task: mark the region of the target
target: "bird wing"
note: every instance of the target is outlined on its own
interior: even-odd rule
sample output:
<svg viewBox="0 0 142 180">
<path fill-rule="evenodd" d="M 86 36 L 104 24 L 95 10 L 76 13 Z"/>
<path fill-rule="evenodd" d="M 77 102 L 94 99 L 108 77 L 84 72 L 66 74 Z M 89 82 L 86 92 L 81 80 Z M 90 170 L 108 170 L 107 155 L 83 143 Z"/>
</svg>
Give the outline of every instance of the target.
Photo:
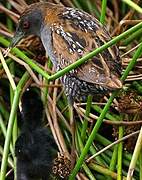
<svg viewBox="0 0 142 180">
<path fill-rule="evenodd" d="M 95 18 L 91 16 L 93 20 L 89 21 L 90 15 L 86 14 L 84 17 L 84 13 L 82 16 L 74 16 L 77 18 L 73 20 L 68 18 L 64 19 L 63 23 L 58 24 L 54 24 L 54 27 L 52 28 L 53 46 L 54 52 L 56 55 L 58 62 L 59 68 L 62 69 L 69 65 L 73 63 L 85 55 L 99 47 L 105 43 L 110 40 L 110 36 L 104 27 L 103 28 Z M 78 78 L 89 83 L 98 84 L 108 88 L 114 88 L 114 89 L 118 86 L 122 86 L 122 85 L 119 79 L 121 69 L 119 55 L 117 46 L 112 46 L 97 55 L 76 69 L 72 71 L 75 75 Z M 78 17 L 81 18 L 85 18 L 81 21 L 77 20 Z"/>
</svg>

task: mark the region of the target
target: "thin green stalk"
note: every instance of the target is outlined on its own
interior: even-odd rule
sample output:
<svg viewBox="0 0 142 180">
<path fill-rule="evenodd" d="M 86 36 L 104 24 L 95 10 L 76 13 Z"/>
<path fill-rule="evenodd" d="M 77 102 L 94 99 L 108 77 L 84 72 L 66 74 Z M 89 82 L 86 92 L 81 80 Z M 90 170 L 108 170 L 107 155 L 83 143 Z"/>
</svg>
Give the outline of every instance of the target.
<svg viewBox="0 0 142 180">
<path fill-rule="evenodd" d="M 95 12 L 95 10 L 93 6 L 92 7 L 92 2 L 88 1 L 86 1 L 86 6 L 87 4 L 88 11 L 90 14 L 94 12 Z"/>
<path fill-rule="evenodd" d="M 15 120 L 14 120 L 13 133 L 13 145 L 15 145 L 16 139 L 17 141 L 18 131 L 17 118 L 17 114 L 16 112 Z M 13 101 L 12 100 L 12 102 L 13 102 Z"/>
<path fill-rule="evenodd" d="M 98 10 L 95 2 L 88 3 L 88 2 L 87 0 L 89 10 L 91 14 L 92 13 L 95 14 L 96 18 L 99 19 L 100 17 L 100 12 Z"/>
<path fill-rule="evenodd" d="M 12 142 L 14 147 L 15 147 L 15 143 L 17 139 L 18 133 L 17 118 L 17 114 L 16 112 L 15 117 L 13 128 L 12 137 L 12 141 L 10 142 Z M 10 99 L 11 107 L 12 107 L 14 95 L 14 92 L 11 85 L 10 86 Z M 15 75 L 15 64 L 16 63 L 12 62 L 9 67 L 10 71 L 13 76 Z M 16 179 L 16 168 L 14 168 L 14 179 Z M 16 167 L 16 158 L 14 155 L 14 167 Z"/>
<path fill-rule="evenodd" d="M 66 107 L 68 106 L 66 104 L 68 103 L 64 103 L 64 102 L 60 100 L 57 102 L 57 106 L 58 106 L 60 110 L 62 110 Z M 65 118 L 69 119 L 69 112 L 67 110 L 63 112 L 63 114 Z"/>
<path fill-rule="evenodd" d="M 18 84 L 15 91 L 14 96 L 13 102 L 10 115 L 8 124 L 7 128 L 7 132 L 4 146 L 4 151 L 2 159 L 1 167 L 0 180 L 5 180 L 6 171 L 7 167 L 7 163 L 9 148 L 12 132 L 14 120 L 15 120 L 15 115 L 17 111 L 20 95 L 22 89 L 29 77 L 29 74 L 26 72 L 21 79 Z"/>
<path fill-rule="evenodd" d="M 15 144 L 17 137 L 18 133 L 17 120 L 17 114 L 15 117 L 13 129 L 13 146 Z M 10 97 L 11 107 L 12 105 L 14 96 L 14 92 L 10 84 Z M 10 71 L 13 77 L 14 73 L 15 75 L 14 62 L 12 62 L 9 67 Z"/>
<path fill-rule="evenodd" d="M 126 37 L 127 36 L 131 34 L 135 31 L 141 28 L 142 28 L 142 22 L 138 24 L 126 31 L 121 34 L 113 39 L 106 43 L 100 47 L 96 49 L 92 52 L 89 53 L 75 62 L 70 65 L 62 70 L 59 71 L 53 75 L 52 74 L 49 78 L 49 80 L 54 80 L 62 76 L 66 73 L 72 70 L 73 69 L 77 68 L 78 66 L 82 64 L 89 59 L 91 60 L 92 57 L 97 55 L 97 54 L 101 52 L 105 49 L 115 44 L 119 41 Z M 1 43 L 1 39 L 0 37 L 0 41 Z"/>
<path fill-rule="evenodd" d="M 9 113 L 6 108 L 3 104 L 3 99 L 4 98 L 0 97 L 0 112 L 6 121 L 9 119 Z"/>
<path fill-rule="evenodd" d="M 122 161 L 123 147 L 123 142 L 120 142 L 118 145 L 118 155 L 117 168 L 117 172 L 118 176 L 117 174 L 117 180 L 122 180 Z M 123 136 L 123 127 L 119 127 L 119 138 L 120 140 Z"/>
<path fill-rule="evenodd" d="M 107 166 L 106 162 L 99 156 L 98 156 L 94 158 L 96 160 L 97 164 L 102 165 L 103 165 Z M 90 151 L 92 155 L 97 153 L 97 151 L 93 145 L 90 147 Z"/>
<path fill-rule="evenodd" d="M 14 170 L 14 165 L 13 161 L 11 157 L 8 157 L 8 162 L 9 166 L 11 166 Z M 0 146 L 0 153 L 2 157 L 3 155 L 3 151 L 4 153 L 2 146 Z"/>
<path fill-rule="evenodd" d="M 9 16 L 6 16 L 7 23 L 8 31 L 9 29 L 12 33 L 13 29 L 13 23 Z M 11 9 L 11 4 L 8 2 L 6 3 L 7 9 Z"/>
<path fill-rule="evenodd" d="M 95 180 L 95 177 L 94 176 L 88 167 L 84 162 L 83 164 L 83 168 L 84 170 L 88 176 L 90 180 Z M 82 151 L 83 147 L 83 143 L 79 134 L 79 131 L 77 131 L 77 136 L 78 144 L 78 148 L 79 152 Z"/>
<path fill-rule="evenodd" d="M 142 180 L 142 153 L 140 153 L 139 156 L 139 163 L 140 161 L 139 165 L 140 163 L 140 168 L 139 172 L 140 176 L 140 180 Z M 142 148 L 141 146 L 141 150 L 142 152 Z"/>
<path fill-rule="evenodd" d="M 130 0 L 121 0 L 126 3 L 135 10 L 140 13 L 142 13 L 142 8 L 139 6 L 134 2 Z"/>
<path fill-rule="evenodd" d="M 130 164 L 127 176 L 127 180 L 132 180 L 133 174 L 135 169 L 136 163 L 141 152 L 142 148 L 142 126 L 141 129 L 136 143 L 132 158 Z"/>
<path fill-rule="evenodd" d="M 9 59 L 5 60 L 6 64 L 9 65 L 12 61 L 12 59 L 11 58 L 7 58 Z M 0 69 L 4 68 L 3 67 L 2 63 L 0 63 Z"/>
<path fill-rule="evenodd" d="M 96 136 L 96 141 L 101 143 L 103 146 L 107 146 L 112 143 L 111 141 L 107 139 L 103 136 L 97 133 Z M 112 148 L 113 148 L 113 147 L 112 146 Z"/>
<path fill-rule="evenodd" d="M 106 151 L 100 154 L 100 155 L 102 158 L 106 163 L 106 167 L 108 168 L 110 163 L 110 157 L 107 152 L 109 151 Z M 99 152 L 103 147 L 103 146 L 99 144 L 96 144 L 96 146 Z M 111 153 L 112 155 L 112 152 Z"/>
<path fill-rule="evenodd" d="M 108 176 L 110 176 L 114 179 L 117 179 L 117 173 L 114 172 L 109 170 L 109 169 L 103 167 L 93 163 L 89 163 L 89 167 L 94 170 L 100 173 L 104 174 Z M 126 180 L 126 177 L 123 177 L 123 180 Z"/>
<path fill-rule="evenodd" d="M 137 90 L 139 94 L 141 94 L 142 96 L 142 85 L 137 82 L 138 81 L 133 81 L 132 84 L 134 86 L 135 90 Z"/>
<path fill-rule="evenodd" d="M 17 117 L 15 117 L 14 125 L 13 130 L 13 143 L 14 145 L 17 138 Z M 13 23 L 11 19 L 7 16 L 7 26 L 8 28 L 12 33 L 13 29 Z M 10 71 L 13 76 L 15 75 L 15 66 L 14 62 L 11 62 L 9 66 Z M 10 95 L 11 107 L 12 105 L 14 94 L 14 92 L 10 84 Z M 11 9 L 11 5 L 8 1 L 7 3 L 7 8 L 10 9 Z"/>
<path fill-rule="evenodd" d="M 123 15 L 124 17 L 126 13 L 126 3 L 122 2 L 121 11 Z"/>
<path fill-rule="evenodd" d="M 77 0 L 76 3 L 79 3 L 80 4 L 80 9 L 86 10 L 85 11 L 88 11 L 89 10 L 86 1 L 82 1 L 82 0 Z M 74 2 L 75 2 L 75 1 Z"/>
<path fill-rule="evenodd" d="M 109 169 L 110 170 L 114 172 L 114 171 L 116 168 L 117 154 L 118 149 L 118 145 L 115 145 L 114 149 L 111 160 L 110 164 Z M 108 177 L 107 180 L 112 180 L 112 177 Z"/>
<path fill-rule="evenodd" d="M 66 144 L 69 144 L 71 147 L 71 141 L 70 136 L 67 130 L 65 129 L 63 129 L 64 138 L 66 139 Z"/>
<path fill-rule="evenodd" d="M 98 131 L 102 123 L 104 118 L 110 107 L 113 101 L 113 100 L 117 94 L 118 91 L 117 91 L 113 93 L 112 93 L 111 97 L 108 100 L 108 101 L 105 106 L 96 123 L 91 133 L 81 154 L 80 157 L 77 162 L 74 169 L 73 170 L 69 178 L 69 180 L 73 180 L 74 179 L 76 175 L 79 170 L 80 169 L 85 157 L 87 154 L 92 143 L 96 136 L 96 134 Z M 132 60 L 127 67 L 121 78 L 122 82 L 123 81 L 127 78 L 127 76 L 135 64 L 137 59 L 141 53 L 142 49 L 142 43 L 136 51 L 132 59 Z"/>
<path fill-rule="evenodd" d="M 75 6 L 76 7 L 80 9 L 82 9 L 82 8 L 79 2 L 75 0 L 73 0 L 73 2 Z"/>
<path fill-rule="evenodd" d="M 135 38 L 141 37 L 142 33 L 142 29 L 139 29 L 139 30 L 135 32 L 130 36 L 127 38 L 123 40 L 121 44 L 124 46 L 130 45 L 129 44 L 133 41 L 137 39 Z"/>
<path fill-rule="evenodd" d="M 83 165 L 82 165 L 84 170 L 88 176 L 90 180 L 96 180 L 96 179 L 88 167 L 84 162 Z"/>
<path fill-rule="evenodd" d="M 110 120 L 112 121 L 116 121 L 120 120 L 120 116 L 113 114 L 115 115 L 113 115 L 108 112 L 105 117 Z M 92 105 L 92 108 L 99 113 L 101 113 L 103 109 L 99 106 L 97 105 Z"/>
<path fill-rule="evenodd" d="M 101 14 L 100 21 L 103 25 L 105 23 L 105 19 L 106 11 L 107 4 L 107 0 L 102 0 L 102 5 Z"/>
<path fill-rule="evenodd" d="M 82 141 L 84 142 L 86 137 L 86 133 L 88 125 L 88 120 L 85 118 L 83 123 L 81 135 Z M 92 97 L 93 96 L 89 95 L 87 101 L 87 103 L 85 115 L 87 117 L 89 117 L 89 114 L 91 109 Z"/>
<path fill-rule="evenodd" d="M 13 147 L 15 144 L 15 142 L 17 138 L 17 114 L 15 117 L 13 129 L 13 134 L 12 132 L 13 138 L 12 137 L 13 142 Z M 11 19 L 7 16 L 7 26 L 8 28 L 12 33 L 13 29 L 13 23 Z M 12 106 L 14 95 L 14 91 L 12 86 L 11 85 L 10 83 L 10 98 L 11 106 Z M 9 66 L 10 73 L 13 75 L 15 74 L 14 63 L 15 62 L 11 62 L 11 64 Z M 6 3 L 8 9 L 11 9 L 11 5 L 8 1 L 7 4 Z M 16 165 L 16 159 L 14 155 L 12 153 L 14 161 L 14 165 Z M 14 169 L 14 178 L 15 176 L 15 167 Z M 10 145 L 10 150 L 11 148 L 11 143 Z"/>
<path fill-rule="evenodd" d="M 4 151 L 2 159 L 1 167 L 1 171 L 0 178 L 1 180 L 5 180 L 6 170 L 7 166 L 7 162 L 8 156 L 9 148 L 11 137 L 13 126 L 14 121 L 15 119 L 15 115 L 17 110 L 19 99 L 19 95 L 17 91 L 15 91 L 15 97 L 14 95 L 13 105 L 11 111 L 9 120 L 7 130 L 6 139 L 5 137 Z"/>
<path fill-rule="evenodd" d="M 98 173 L 97 173 L 95 177 L 96 177 L 97 180 L 106 180 L 106 177 L 105 176 Z"/>
<path fill-rule="evenodd" d="M 0 127 L 3 134 L 6 139 L 6 127 L 1 115 L 0 113 Z M 12 155 L 13 159 L 14 157 L 14 150 L 12 144 L 10 142 L 10 151 Z"/>
<path fill-rule="evenodd" d="M 106 165 L 107 166 L 106 162 L 98 155 L 99 156 L 95 157 L 95 161 L 99 164 L 102 165 Z M 93 155 L 97 153 L 97 150 L 95 149 L 97 149 L 93 143 L 90 147 L 90 153 Z M 79 126 L 79 122 L 77 126 L 79 129 L 81 133 L 82 127 L 80 124 Z M 88 134 L 90 133 L 87 133 L 87 140 L 88 138 Z"/>
</svg>

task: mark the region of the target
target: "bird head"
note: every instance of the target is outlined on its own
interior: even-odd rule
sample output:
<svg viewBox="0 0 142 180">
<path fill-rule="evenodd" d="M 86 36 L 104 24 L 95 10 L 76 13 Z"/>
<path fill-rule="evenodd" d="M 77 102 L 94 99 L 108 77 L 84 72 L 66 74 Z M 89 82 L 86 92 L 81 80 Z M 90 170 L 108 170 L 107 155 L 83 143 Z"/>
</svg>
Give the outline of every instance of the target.
<svg viewBox="0 0 142 180">
<path fill-rule="evenodd" d="M 30 35 L 35 35 L 40 36 L 40 32 L 42 25 L 43 19 L 43 15 L 41 10 L 41 6 L 37 6 L 36 2 L 35 4 L 32 5 L 25 9 L 25 10 L 22 14 L 20 18 L 17 26 L 16 31 L 13 38 L 12 39 L 11 43 L 10 44 L 10 48 L 13 48 L 21 39 Z"/>
</svg>

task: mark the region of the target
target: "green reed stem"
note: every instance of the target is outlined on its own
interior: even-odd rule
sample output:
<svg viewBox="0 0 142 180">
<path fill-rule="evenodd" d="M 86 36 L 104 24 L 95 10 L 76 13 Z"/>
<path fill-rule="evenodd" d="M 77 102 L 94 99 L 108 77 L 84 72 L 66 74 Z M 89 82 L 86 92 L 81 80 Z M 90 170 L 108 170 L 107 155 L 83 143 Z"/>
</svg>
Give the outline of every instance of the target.
<svg viewBox="0 0 142 180">
<path fill-rule="evenodd" d="M 127 38 L 123 40 L 125 41 L 121 41 L 123 42 L 121 43 L 123 46 L 127 46 L 128 45 L 133 41 L 137 39 L 139 37 L 141 37 L 142 33 L 142 29 L 140 29 L 137 31 L 132 34 L 130 34 L 132 35 Z"/>
<path fill-rule="evenodd" d="M 89 11 L 90 9 L 90 13 L 96 14 L 95 15 L 98 20 L 100 17 L 100 12 L 99 12 L 95 2 L 90 2 L 89 4 L 87 0 Z M 90 8 L 90 6 L 91 6 L 91 7 Z"/>
<path fill-rule="evenodd" d="M 117 180 L 122 180 L 122 161 L 123 147 L 123 142 L 120 142 L 118 145 L 118 154 L 117 169 Z M 123 136 L 123 127 L 119 127 L 119 138 L 120 140 Z"/>
<path fill-rule="evenodd" d="M 95 177 L 94 176 L 88 167 L 84 162 L 83 164 L 83 168 L 86 173 L 88 176 L 90 180 L 95 180 Z M 84 148 L 82 140 L 80 136 L 79 131 L 77 131 L 78 147 L 79 145 L 78 149 L 80 153 L 81 150 L 82 152 L 83 146 Z"/>
<path fill-rule="evenodd" d="M 85 118 L 83 123 L 81 135 L 81 136 L 83 143 L 86 137 L 86 133 L 88 125 L 88 120 Z M 85 115 L 87 117 L 89 117 L 89 114 L 91 109 L 92 97 L 93 96 L 89 95 L 87 101 L 87 103 Z"/>
<path fill-rule="evenodd" d="M 10 142 L 12 142 L 14 147 L 15 147 L 15 143 L 17 139 L 18 133 L 17 118 L 17 114 L 16 112 L 15 117 L 13 128 L 12 137 L 12 141 Z M 11 105 L 10 106 L 12 107 L 14 95 L 14 92 L 11 85 L 10 86 L 10 101 Z M 10 71 L 13 76 L 15 75 L 15 62 L 12 62 L 9 67 Z M 14 155 L 14 168 L 15 166 L 14 171 L 14 179 L 16 179 L 16 158 Z"/>
<path fill-rule="evenodd" d="M 120 116 L 119 116 L 115 114 L 113 114 L 107 113 L 105 117 L 110 120 L 112 121 L 116 121 L 120 120 Z M 96 112 L 101 113 L 103 109 L 99 106 L 97 105 L 92 105 L 92 107 Z"/>
<path fill-rule="evenodd" d="M 100 157 L 102 156 L 98 156 L 94 158 L 97 163 L 97 164 L 104 165 L 106 166 L 106 162 Z M 90 151 L 93 156 L 95 153 L 96 155 L 97 151 L 93 145 L 90 146 Z"/>
<path fill-rule="evenodd" d="M 78 9 L 82 9 L 82 7 L 78 1 L 74 0 L 73 1 L 73 2 L 76 8 L 77 7 Z"/>
<path fill-rule="evenodd" d="M 135 89 L 135 91 L 136 89 L 138 93 L 142 95 L 142 85 L 137 82 L 138 81 L 133 81 L 132 84 Z"/>
<path fill-rule="evenodd" d="M 14 165 L 13 161 L 11 157 L 8 157 L 8 165 L 14 169 Z M 0 153 L 2 157 L 3 155 L 3 151 L 4 153 L 3 149 L 2 145 L 1 147 L 0 145 Z"/>
<path fill-rule="evenodd" d="M 6 138 L 6 127 L 2 117 L 0 113 L 0 127 L 3 134 L 4 138 Z M 12 155 L 13 159 L 14 157 L 14 149 L 12 145 L 12 143 L 10 143 L 10 151 Z"/>
<path fill-rule="evenodd" d="M 15 118 L 13 130 L 13 143 L 14 145 L 17 138 L 17 132 L 18 134 L 17 130 L 18 132 L 17 121 L 17 116 L 16 114 Z M 14 92 L 11 85 L 10 86 L 10 101 L 12 107 L 12 105 L 14 96 Z M 14 76 L 15 72 L 14 66 L 14 62 L 12 62 L 9 67 L 11 75 Z"/>
<path fill-rule="evenodd" d="M 87 4 L 88 11 L 90 14 L 94 12 L 95 12 L 95 10 L 93 6 L 92 7 L 92 2 L 88 1 L 86 1 L 86 6 Z"/>
<path fill-rule="evenodd" d="M 133 175 L 136 165 L 138 158 L 141 153 L 142 147 L 142 126 L 141 129 L 136 143 L 132 158 L 130 164 L 127 176 L 127 180 L 131 180 L 133 176 Z"/>
<path fill-rule="evenodd" d="M 103 25 L 105 22 L 106 11 L 107 5 L 107 0 L 102 0 L 102 7 L 100 21 Z"/>
<path fill-rule="evenodd" d="M 140 153 L 139 156 L 139 163 L 140 161 L 139 165 L 140 163 L 140 168 L 139 172 L 140 176 L 140 180 L 142 179 L 142 153 Z M 142 148 L 141 146 L 141 150 L 142 152 Z"/>
<path fill-rule="evenodd" d="M 13 131 L 12 135 L 13 137 L 11 143 L 12 141 L 13 145 L 14 147 L 17 137 L 18 133 L 17 120 L 17 113 L 16 113 L 13 127 Z M 8 28 L 12 33 L 13 29 L 13 23 L 11 19 L 7 16 L 7 26 Z M 14 76 L 15 74 L 15 63 L 12 61 L 9 66 L 10 73 Z M 11 105 L 9 106 L 12 106 L 14 96 L 14 92 L 12 87 L 10 83 L 10 101 Z M 10 9 L 11 9 L 11 5 L 8 1 L 7 3 L 7 8 Z M 14 161 L 14 166 L 16 166 L 16 158 L 15 156 L 13 157 Z M 16 176 L 16 170 L 14 167 L 14 180 Z"/>
<path fill-rule="evenodd" d="M 6 64 L 9 65 L 12 61 L 12 59 L 11 58 L 7 58 L 9 59 L 5 60 Z M 0 69 L 4 68 L 3 67 L 2 63 L 0 63 Z"/>
<path fill-rule="evenodd" d="M 10 115 L 8 124 L 7 128 L 6 139 L 5 137 L 4 151 L 2 159 L 1 167 L 0 180 L 5 180 L 5 178 L 7 166 L 8 155 L 10 142 L 13 128 L 13 124 L 14 124 L 15 117 L 17 110 L 19 102 L 20 94 L 22 90 L 22 89 L 29 77 L 29 74 L 26 72 L 21 79 L 18 84 L 14 93 L 14 97 L 12 106 Z"/>
<path fill-rule="evenodd" d="M 116 167 L 117 155 L 118 150 L 118 146 L 117 143 L 114 147 L 113 153 L 112 156 L 110 163 L 109 170 L 114 171 Z M 112 177 L 108 177 L 107 180 L 112 180 Z"/>
<path fill-rule="evenodd" d="M 98 164 L 102 165 L 106 165 L 106 162 L 101 158 L 102 157 L 98 155 L 98 156 L 94 158 L 97 163 Z M 95 145 L 93 143 L 90 147 L 90 152 L 92 155 L 96 153 L 97 152 L 96 148 L 97 149 Z M 82 128 L 81 124 L 79 124 L 78 122 L 77 126 L 79 129 L 80 134 L 82 130 Z M 88 138 L 88 134 L 89 134 L 87 131 L 87 140 Z"/>
<path fill-rule="evenodd" d="M 0 112 L 6 121 L 9 119 L 9 113 L 5 106 L 3 104 L 4 101 L 2 97 L 0 97 Z"/>
<path fill-rule="evenodd" d="M 136 3 L 131 0 L 121 0 L 126 3 L 135 10 L 140 13 L 142 13 L 142 8 L 136 4 Z"/>
<path fill-rule="evenodd" d="M 94 170 L 100 173 L 104 174 L 108 176 L 110 176 L 114 179 L 117 179 L 117 173 L 114 172 L 109 170 L 109 169 L 103 167 L 93 163 L 89 163 L 89 167 Z M 123 177 L 123 180 L 126 180 L 126 177 Z"/>
</svg>

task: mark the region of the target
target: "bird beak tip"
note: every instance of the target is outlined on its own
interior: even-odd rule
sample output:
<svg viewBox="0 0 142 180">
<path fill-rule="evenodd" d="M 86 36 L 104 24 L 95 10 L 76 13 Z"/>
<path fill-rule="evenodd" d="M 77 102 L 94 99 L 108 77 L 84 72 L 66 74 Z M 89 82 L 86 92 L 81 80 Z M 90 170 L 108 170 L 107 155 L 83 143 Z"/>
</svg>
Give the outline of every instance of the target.
<svg viewBox="0 0 142 180">
<path fill-rule="evenodd" d="M 23 33 L 20 32 L 16 32 L 10 43 L 9 47 L 4 51 L 4 57 L 7 57 L 8 53 L 10 52 L 12 48 L 16 46 L 16 45 L 23 37 Z"/>
</svg>

